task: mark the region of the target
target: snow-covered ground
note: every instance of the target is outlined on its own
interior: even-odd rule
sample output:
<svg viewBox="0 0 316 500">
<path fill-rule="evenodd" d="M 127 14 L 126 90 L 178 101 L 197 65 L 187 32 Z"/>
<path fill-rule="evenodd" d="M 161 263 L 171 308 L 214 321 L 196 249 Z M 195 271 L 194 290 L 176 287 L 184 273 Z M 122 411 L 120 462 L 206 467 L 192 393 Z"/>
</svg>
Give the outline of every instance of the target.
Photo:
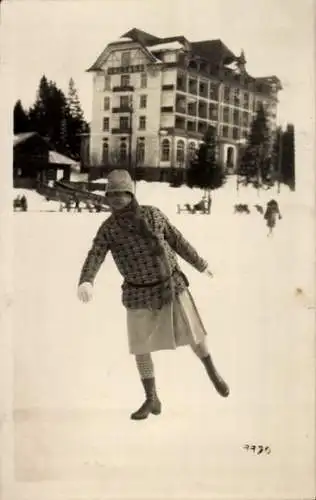
<svg viewBox="0 0 316 500">
<path fill-rule="evenodd" d="M 225 188 L 214 193 L 212 215 L 176 214 L 176 204 L 197 202 L 201 197 L 201 191 L 143 182 L 136 184 L 139 203 L 158 205 L 208 261 L 215 277 L 211 281 L 181 261 L 183 269 L 189 276 L 193 293 L 208 331 L 208 343 L 217 365 L 231 387 L 231 396 L 224 400 L 217 395 L 198 361 L 188 348 L 154 354 L 158 388 L 163 404 L 163 414 L 143 422 L 130 422 L 129 415 L 144 399 L 134 360 L 128 353 L 124 310 L 120 301 L 120 278 L 109 254 L 97 278 L 93 303 L 84 306 L 76 299 L 76 287 L 81 266 L 97 229 L 106 215 L 94 213 L 15 213 L 14 218 L 14 343 L 15 473 L 20 489 L 19 500 L 47 498 L 103 500 L 107 499 L 210 498 L 284 499 L 312 498 L 314 471 L 314 373 L 313 208 L 282 187 L 279 196 L 276 191 L 261 193 L 243 188 L 237 193 L 232 178 Z M 278 221 L 274 236 L 269 239 L 263 219 L 252 206 L 256 203 L 264 204 L 272 196 L 279 200 L 283 219 Z M 256 456 L 243 449 L 244 444 L 269 446 L 272 454 Z M 234 203 L 249 203 L 251 215 L 232 214 Z"/>
</svg>

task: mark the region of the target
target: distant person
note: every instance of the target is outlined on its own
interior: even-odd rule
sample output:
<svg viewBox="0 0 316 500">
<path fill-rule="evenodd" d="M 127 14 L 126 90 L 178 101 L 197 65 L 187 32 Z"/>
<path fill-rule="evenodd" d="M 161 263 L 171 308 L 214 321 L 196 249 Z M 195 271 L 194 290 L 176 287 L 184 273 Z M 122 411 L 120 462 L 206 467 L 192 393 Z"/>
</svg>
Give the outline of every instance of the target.
<svg viewBox="0 0 316 500">
<path fill-rule="evenodd" d="M 202 258 L 180 232 L 157 207 L 139 205 L 134 195 L 132 179 L 126 170 L 114 170 L 109 174 L 106 198 L 112 213 L 100 226 L 81 270 L 78 289 L 78 298 L 85 303 L 92 299 L 94 280 L 109 250 L 123 279 L 122 292 L 122 302 L 127 311 L 127 328 L 130 353 L 135 356 L 136 362 L 145 393 L 146 399 L 140 408 L 131 415 L 131 419 L 138 420 L 145 419 L 151 414 L 157 415 L 161 413 L 161 403 L 158 396 L 155 381 L 154 367 L 151 353 L 155 351 L 175 349 L 179 346 L 189 345 L 202 362 L 210 379 L 221 396 L 225 397 L 229 396 L 229 387 L 216 370 L 206 343 L 206 332 L 190 291 L 187 278 L 179 267 L 176 254 L 180 256 L 200 272 L 204 272 L 209 277 L 213 276 L 206 261 Z M 179 376 L 179 385 L 183 384 Z"/>
<path fill-rule="evenodd" d="M 266 236 L 271 236 L 276 223 L 277 216 L 281 220 L 282 216 L 280 212 L 279 206 L 276 200 L 272 199 L 267 204 L 266 210 L 264 216 L 264 218 L 269 229 L 268 235 Z"/>
</svg>

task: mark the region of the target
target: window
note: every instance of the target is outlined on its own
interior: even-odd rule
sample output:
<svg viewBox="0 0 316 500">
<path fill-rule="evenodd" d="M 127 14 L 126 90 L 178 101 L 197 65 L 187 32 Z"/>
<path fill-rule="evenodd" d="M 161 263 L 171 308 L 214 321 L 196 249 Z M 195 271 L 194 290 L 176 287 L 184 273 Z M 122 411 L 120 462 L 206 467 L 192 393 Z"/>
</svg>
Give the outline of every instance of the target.
<svg viewBox="0 0 316 500">
<path fill-rule="evenodd" d="M 119 158 L 121 163 L 125 163 L 127 159 L 127 147 L 126 142 L 124 142 L 122 141 L 120 145 L 119 154 Z"/>
<path fill-rule="evenodd" d="M 120 129 L 125 130 L 127 130 L 129 127 L 129 118 L 127 116 L 123 116 L 123 118 L 121 115 L 120 120 Z"/>
<path fill-rule="evenodd" d="M 136 153 L 136 160 L 138 165 L 143 165 L 145 160 L 145 140 L 139 138 L 137 142 Z"/>
<path fill-rule="evenodd" d="M 176 160 L 177 166 L 181 166 L 180 167 L 184 166 L 184 149 L 185 145 L 183 140 L 178 140 L 177 145 L 176 156 Z"/>
<path fill-rule="evenodd" d="M 103 131 L 109 131 L 109 119 L 108 117 L 104 117 L 103 120 Z"/>
<path fill-rule="evenodd" d="M 145 130 L 146 128 L 146 117 L 144 116 L 140 116 L 139 119 L 139 129 L 141 130 Z"/>
<path fill-rule="evenodd" d="M 200 82 L 199 87 L 199 95 L 202 96 L 207 97 L 207 83 L 203 82 Z"/>
<path fill-rule="evenodd" d="M 239 125 L 239 111 L 235 109 L 233 112 L 233 121 L 234 125 Z"/>
<path fill-rule="evenodd" d="M 237 140 L 239 137 L 239 131 L 238 127 L 233 127 L 233 139 Z"/>
<path fill-rule="evenodd" d="M 248 112 L 244 111 L 242 117 L 242 124 L 244 127 L 248 127 Z"/>
<path fill-rule="evenodd" d="M 111 76 L 106 74 L 104 78 L 104 90 L 106 90 L 104 91 L 111 90 Z"/>
<path fill-rule="evenodd" d="M 196 102 L 189 102 L 188 105 L 188 114 L 192 116 L 195 116 L 197 113 L 197 107 Z"/>
<path fill-rule="evenodd" d="M 124 75 L 126 74 L 122 75 L 121 76 L 121 87 L 125 87 L 130 85 L 130 75 Z"/>
<path fill-rule="evenodd" d="M 195 156 L 196 150 L 196 144 L 193 142 L 189 142 L 188 147 L 188 156 L 191 161 Z"/>
<path fill-rule="evenodd" d="M 103 141 L 102 148 L 102 163 L 105 165 L 109 163 L 109 148 L 108 139 L 104 139 Z"/>
<path fill-rule="evenodd" d="M 129 97 L 127 96 L 120 96 L 120 107 L 123 108 L 127 108 L 129 105 Z"/>
<path fill-rule="evenodd" d="M 228 86 L 224 86 L 224 101 L 228 103 L 230 102 L 230 87 Z"/>
<path fill-rule="evenodd" d="M 109 97 L 105 97 L 104 100 L 104 111 L 108 111 L 110 108 L 110 99 Z"/>
<path fill-rule="evenodd" d="M 209 119 L 212 120 L 217 120 L 218 118 L 218 105 L 213 103 L 210 103 L 209 106 Z"/>
<path fill-rule="evenodd" d="M 147 75 L 146 73 L 142 73 L 141 76 L 141 82 L 140 84 L 141 88 L 147 88 Z"/>
<path fill-rule="evenodd" d="M 223 108 L 223 122 L 228 123 L 229 123 L 229 107 L 225 106 Z"/>
<path fill-rule="evenodd" d="M 223 126 L 222 131 L 222 135 L 224 138 L 228 138 L 229 134 L 228 133 L 228 128 L 227 126 Z"/>
<path fill-rule="evenodd" d="M 147 106 L 147 95 L 141 95 L 140 98 L 140 108 L 146 108 Z"/>
<path fill-rule="evenodd" d="M 219 89 L 219 85 L 215 82 L 210 82 L 210 99 L 213 100 L 218 100 Z"/>
<path fill-rule="evenodd" d="M 169 161 L 170 159 L 170 143 L 168 139 L 163 139 L 161 147 L 161 160 L 164 161 Z"/>
<path fill-rule="evenodd" d="M 121 59 L 121 65 L 124 66 L 129 66 L 130 64 L 130 56 L 131 56 L 130 52 L 122 52 Z"/>
<path fill-rule="evenodd" d="M 234 88 L 233 93 L 233 97 L 234 101 L 233 101 L 235 106 L 239 106 L 240 104 L 240 89 L 238 88 Z"/>
</svg>

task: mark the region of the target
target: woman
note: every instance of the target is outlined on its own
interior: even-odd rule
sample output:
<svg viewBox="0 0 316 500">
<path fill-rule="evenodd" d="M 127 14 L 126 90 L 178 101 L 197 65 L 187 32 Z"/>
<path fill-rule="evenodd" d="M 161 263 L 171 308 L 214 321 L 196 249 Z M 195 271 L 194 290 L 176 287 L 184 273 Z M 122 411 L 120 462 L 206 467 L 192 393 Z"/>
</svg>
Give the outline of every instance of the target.
<svg viewBox="0 0 316 500">
<path fill-rule="evenodd" d="M 80 300 L 87 302 L 92 299 L 92 290 L 94 279 L 109 250 L 124 281 L 122 287 L 122 301 L 127 310 L 127 328 L 130 353 L 134 355 L 145 392 L 146 399 L 140 408 L 131 415 L 131 419 L 138 420 L 145 419 L 151 414 L 157 415 L 161 413 L 161 403 L 157 395 L 153 363 L 151 353 L 162 349 L 174 349 L 182 345 L 189 345 L 202 362 L 219 395 L 226 397 L 230 394 L 228 386 L 218 373 L 214 365 L 205 341 L 206 332 L 188 288 L 189 284 L 177 261 L 176 253 L 201 272 L 205 272 L 209 277 L 213 276 L 206 263 L 158 208 L 151 206 L 139 206 L 133 192 L 133 184 L 129 173 L 124 170 L 114 170 L 109 174 L 106 197 L 112 213 L 100 226 L 83 266 L 79 280 L 78 295 Z"/>
<path fill-rule="evenodd" d="M 282 219 L 282 215 L 281 215 L 278 203 L 273 199 L 267 203 L 267 206 L 266 211 L 264 215 L 264 219 L 266 220 L 267 227 L 269 228 L 268 237 L 272 235 L 273 228 L 275 227 L 276 223 L 276 218 Z"/>
</svg>

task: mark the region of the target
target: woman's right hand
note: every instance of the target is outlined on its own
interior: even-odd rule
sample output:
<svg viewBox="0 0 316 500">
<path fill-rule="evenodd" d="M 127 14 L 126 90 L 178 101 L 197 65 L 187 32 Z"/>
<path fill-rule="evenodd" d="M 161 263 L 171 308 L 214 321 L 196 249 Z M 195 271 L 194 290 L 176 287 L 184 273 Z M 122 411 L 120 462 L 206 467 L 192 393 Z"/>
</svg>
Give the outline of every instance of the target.
<svg viewBox="0 0 316 500">
<path fill-rule="evenodd" d="M 91 283 L 85 282 L 78 286 L 78 292 L 77 292 L 79 300 L 85 303 L 86 303 L 92 300 L 93 296 L 93 287 Z"/>
</svg>

